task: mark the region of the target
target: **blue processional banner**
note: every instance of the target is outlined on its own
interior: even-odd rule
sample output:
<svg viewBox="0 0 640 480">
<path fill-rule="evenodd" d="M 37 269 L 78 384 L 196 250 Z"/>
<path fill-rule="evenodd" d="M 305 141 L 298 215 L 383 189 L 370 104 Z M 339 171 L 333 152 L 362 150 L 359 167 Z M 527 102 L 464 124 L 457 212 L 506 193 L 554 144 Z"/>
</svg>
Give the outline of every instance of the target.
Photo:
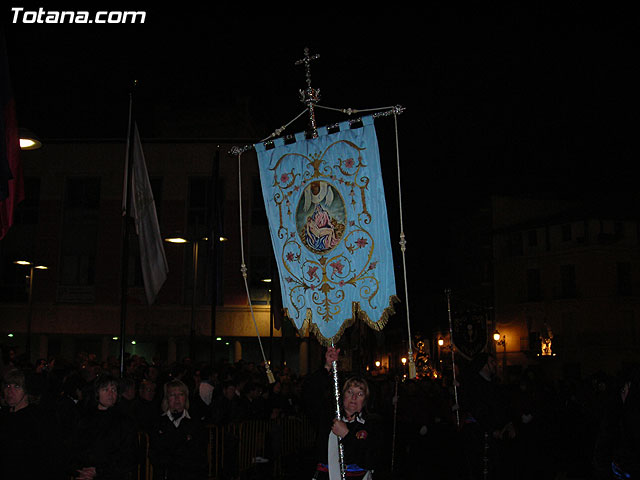
<svg viewBox="0 0 640 480">
<path fill-rule="evenodd" d="M 377 139 L 372 117 L 364 117 L 361 127 L 352 129 L 348 122 L 340 123 L 338 132 L 329 133 L 326 127 L 318 129 L 318 138 L 307 139 L 303 132 L 296 135 L 295 142 L 288 144 L 282 139 L 274 140 L 274 148 L 267 150 L 262 143 L 256 144 L 262 188 L 279 275 L 284 311 L 300 331 L 310 327 L 324 345 L 337 342 L 344 330 L 359 317 L 378 330 L 384 327 L 397 299 L 391 246 Z"/>
</svg>

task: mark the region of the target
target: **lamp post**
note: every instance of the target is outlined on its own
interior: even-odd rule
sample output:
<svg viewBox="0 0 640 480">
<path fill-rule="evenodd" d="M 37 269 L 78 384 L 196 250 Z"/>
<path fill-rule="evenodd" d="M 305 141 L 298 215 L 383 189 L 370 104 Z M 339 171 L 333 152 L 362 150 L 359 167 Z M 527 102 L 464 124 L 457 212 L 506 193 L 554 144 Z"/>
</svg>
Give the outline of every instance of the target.
<svg viewBox="0 0 640 480">
<path fill-rule="evenodd" d="M 507 363 L 506 356 L 506 335 L 503 335 L 497 330 L 494 331 L 493 338 L 496 343 L 496 346 L 503 346 L 502 366 L 503 378 L 506 382 L 506 367 Z"/>
<path fill-rule="evenodd" d="M 191 239 L 179 236 L 169 237 L 164 239 L 166 242 L 178 244 L 192 243 L 192 248 L 193 282 L 191 304 L 190 336 L 189 339 L 189 356 L 193 362 L 195 359 L 195 327 L 196 323 L 195 316 L 196 294 L 198 275 L 198 267 L 199 245 L 201 241 L 208 241 L 208 237 L 204 237 Z M 211 335 L 215 335 L 213 331 Z"/>
<path fill-rule="evenodd" d="M 14 264 L 25 266 L 28 266 L 30 270 L 28 278 L 28 304 L 27 327 L 27 334 L 25 350 L 27 361 L 31 362 L 31 332 L 33 308 L 33 287 L 35 270 L 45 270 L 49 268 L 44 265 L 40 265 L 27 260 L 15 260 Z"/>
</svg>

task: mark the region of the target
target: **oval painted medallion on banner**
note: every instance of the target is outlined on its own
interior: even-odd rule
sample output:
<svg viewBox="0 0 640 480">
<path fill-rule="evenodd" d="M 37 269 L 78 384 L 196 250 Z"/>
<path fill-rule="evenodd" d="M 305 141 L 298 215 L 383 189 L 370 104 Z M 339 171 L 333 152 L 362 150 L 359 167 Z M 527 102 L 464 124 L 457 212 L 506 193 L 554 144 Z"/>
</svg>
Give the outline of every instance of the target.
<svg viewBox="0 0 640 480">
<path fill-rule="evenodd" d="M 307 249 L 314 253 L 323 254 L 333 250 L 340 242 L 346 229 L 346 207 L 343 199 L 338 190 L 328 182 L 322 181 L 312 181 L 304 190 L 297 205 L 296 214 L 296 227 L 302 243 Z"/>
</svg>

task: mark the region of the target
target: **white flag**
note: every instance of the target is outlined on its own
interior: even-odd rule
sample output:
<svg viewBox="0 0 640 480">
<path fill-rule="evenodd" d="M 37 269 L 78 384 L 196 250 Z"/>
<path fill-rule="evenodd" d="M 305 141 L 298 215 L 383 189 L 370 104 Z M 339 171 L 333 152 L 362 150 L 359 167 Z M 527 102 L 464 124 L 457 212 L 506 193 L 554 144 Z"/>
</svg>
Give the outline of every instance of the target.
<svg viewBox="0 0 640 480">
<path fill-rule="evenodd" d="M 135 221 L 136 231 L 138 235 L 142 271 L 146 295 L 149 305 L 154 302 L 160 289 L 166 280 L 168 267 L 157 218 L 155 203 L 147 171 L 142 147 L 137 127 L 134 123 L 132 179 L 130 184 L 132 187 L 131 214 Z M 125 188 L 125 201 L 127 192 Z"/>
</svg>

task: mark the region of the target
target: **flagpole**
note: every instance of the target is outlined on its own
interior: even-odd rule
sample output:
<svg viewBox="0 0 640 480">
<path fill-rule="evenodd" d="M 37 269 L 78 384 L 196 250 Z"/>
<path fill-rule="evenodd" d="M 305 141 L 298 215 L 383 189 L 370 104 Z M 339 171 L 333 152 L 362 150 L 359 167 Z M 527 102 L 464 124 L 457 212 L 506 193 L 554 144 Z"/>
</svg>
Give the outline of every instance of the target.
<svg viewBox="0 0 640 480">
<path fill-rule="evenodd" d="M 211 331 L 210 338 L 210 364 L 212 368 L 215 366 L 216 340 L 216 323 L 218 292 L 218 261 L 219 245 L 221 233 L 219 225 L 218 193 L 220 154 L 219 145 L 212 163 L 211 188 L 211 194 L 209 204 L 209 223 L 208 234 L 210 237 L 209 263 L 211 276 L 211 286 L 212 292 L 211 301 L 210 324 Z"/>
<path fill-rule="evenodd" d="M 454 394 L 454 399 L 455 403 L 454 406 L 456 417 L 456 425 L 459 429 L 460 425 L 460 418 L 458 398 L 457 380 L 456 375 L 455 353 L 453 337 L 452 319 L 451 312 L 451 290 L 446 288 L 445 293 L 447 300 L 447 305 L 448 313 L 449 329 L 451 350 L 452 370 L 452 378 Z"/>
<path fill-rule="evenodd" d="M 133 132 L 135 123 L 133 120 L 133 90 L 137 85 L 137 81 L 134 81 L 131 92 L 129 94 L 129 110 L 127 146 L 125 168 L 125 179 L 123 187 L 122 228 L 121 286 L 120 325 L 120 377 L 124 376 L 125 339 L 128 296 L 128 274 L 129 252 L 129 243 L 130 225 L 129 216 L 131 204 L 130 200 L 131 180 L 133 161 L 133 149 L 134 145 L 133 136 Z"/>
</svg>

